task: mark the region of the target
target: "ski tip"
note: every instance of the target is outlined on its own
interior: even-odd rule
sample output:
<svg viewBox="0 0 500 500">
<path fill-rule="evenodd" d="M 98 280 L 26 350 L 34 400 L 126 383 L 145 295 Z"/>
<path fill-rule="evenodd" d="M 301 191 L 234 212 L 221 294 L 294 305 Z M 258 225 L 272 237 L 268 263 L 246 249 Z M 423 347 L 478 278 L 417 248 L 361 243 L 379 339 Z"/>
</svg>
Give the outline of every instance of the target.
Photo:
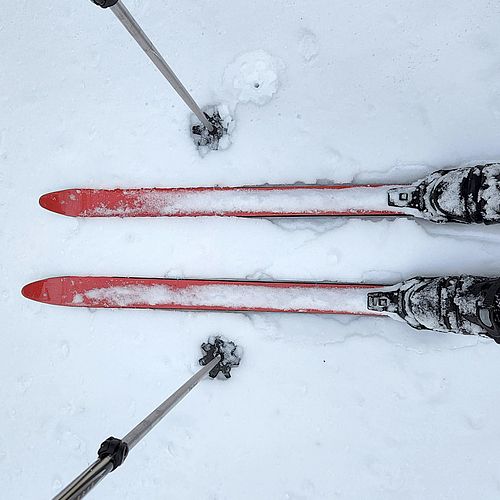
<svg viewBox="0 0 500 500">
<path fill-rule="evenodd" d="M 21 290 L 22 295 L 27 299 L 48 304 L 60 304 L 64 279 L 65 278 L 49 278 L 36 281 L 25 285 Z"/>
<path fill-rule="evenodd" d="M 78 205 L 78 200 L 74 190 L 64 190 L 62 191 L 57 191 L 44 194 L 39 199 L 39 203 L 42 208 L 57 214 L 69 216 L 78 216 L 80 211 Z"/>
<path fill-rule="evenodd" d="M 38 280 L 40 281 L 33 282 L 26 285 L 22 288 L 21 292 L 24 297 L 28 299 L 37 301 L 44 302 L 42 299 L 43 295 L 43 288 L 45 280 Z"/>
</svg>

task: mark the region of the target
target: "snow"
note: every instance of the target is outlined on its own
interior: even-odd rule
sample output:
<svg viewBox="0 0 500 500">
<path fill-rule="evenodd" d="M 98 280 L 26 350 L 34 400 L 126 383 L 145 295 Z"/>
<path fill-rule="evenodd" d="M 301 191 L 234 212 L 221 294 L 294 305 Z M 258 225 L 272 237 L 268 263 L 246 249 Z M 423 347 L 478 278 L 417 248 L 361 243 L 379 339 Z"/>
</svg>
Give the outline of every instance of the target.
<svg viewBox="0 0 500 500">
<path fill-rule="evenodd" d="M 246 314 L 57 308 L 24 300 L 19 291 L 25 283 L 48 276 L 74 274 L 359 281 L 392 283 L 415 275 L 470 274 L 493 276 L 499 273 L 500 228 L 433 224 L 412 220 L 345 220 L 156 219 L 76 220 L 40 210 L 36 200 L 44 192 L 75 187 L 201 186 L 333 182 L 409 182 L 442 167 L 496 161 L 500 156 L 500 96 L 498 84 L 499 6 L 493 1 L 399 2 L 395 0 L 343 3 L 328 0 L 283 2 L 229 0 L 178 2 L 125 0 L 127 6 L 201 105 L 230 102 L 234 94 L 224 87 L 223 74 L 240 56 L 259 50 L 284 63 L 276 91 L 265 105 L 237 103 L 231 148 L 201 157 L 191 143 L 189 112 L 113 16 L 87 2 L 4 2 L 0 26 L 0 195 L 1 344 L 0 479 L 4 498 L 49 498 L 94 460 L 99 444 L 110 435 L 121 437 L 198 369 L 199 347 L 210 335 L 223 335 L 244 347 L 244 358 L 229 381 L 203 381 L 130 455 L 124 465 L 99 484 L 89 499 L 361 499 L 495 499 L 499 496 L 498 395 L 500 347 L 488 339 L 417 331 L 390 319 L 287 314 Z"/>
<path fill-rule="evenodd" d="M 202 286 L 192 285 L 180 290 L 168 285 L 154 285 L 150 286 L 138 285 L 116 286 L 90 289 L 83 294 L 76 294 L 71 303 L 78 305 L 89 302 L 96 305 L 104 303 L 110 307 L 124 307 L 128 306 L 143 307 L 149 305 L 173 304 L 193 307 L 206 305 L 216 308 L 240 309 L 245 308 L 285 310 L 300 312 L 310 310 L 321 312 L 344 311 L 350 311 L 356 314 L 367 314 L 367 308 L 366 289 L 355 289 L 328 287 L 304 287 L 274 288 L 251 285 L 206 284 Z"/>
</svg>

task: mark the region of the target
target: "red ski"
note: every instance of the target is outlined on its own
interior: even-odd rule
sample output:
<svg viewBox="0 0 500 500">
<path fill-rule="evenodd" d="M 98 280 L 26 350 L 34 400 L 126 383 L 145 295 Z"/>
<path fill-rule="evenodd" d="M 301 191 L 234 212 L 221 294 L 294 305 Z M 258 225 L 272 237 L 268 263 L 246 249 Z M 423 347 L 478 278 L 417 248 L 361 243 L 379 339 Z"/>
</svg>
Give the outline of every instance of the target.
<svg viewBox="0 0 500 500">
<path fill-rule="evenodd" d="M 53 212 L 73 217 L 172 217 L 225 216 L 258 217 L 323 216 L 406 216 L 420 217 L 435 222 L 486 223 L 496 223 L 500 221 L 499 205 L 497 201 L 500 196 L 500 164 L 491 164 L 438 171 L 409 185 L 389 184 L 363 185 L 307 185 L 273 186 L 117 189 L 112 190 L 92 189 L 69 189 L 45 194 L 40 199 L 41 206 Z"/>
<path fill-rule="evenodd" d="M 428 330 L 487 336 L 500 343 L 500 278 L 469 276 L 417 277 L 392 285 L 344 284 L 300 282 L 205 280 L 145 278 L 95 277 L 65 276 L 45 279 L 26 285 L 22 291 L 24 297 L 47 304 L 76 307 L 99 308 L 138 308 L 205 311 L 277 312 L 387 316 L 404 321 L 414 328 Z"/>
<path fill-rule="evenodd" d="M 21 291 L 26 298 L 53 305 L 94 308 L 140 308 L 186 310 L 243 311 L 268 312 L 292 312 L 334 314 L 385 315 L 383 311 L 369 310 L 367 302 L 367 292 L 383 290 L 382 286 L 361 284 L 357 285 L 320 283 L 245 281 L 136 278 L 67 276 L 44 279 L 27 285 Z"/>
<path fill-rule="evenodd" d="M 230 216 L 253 217 L 326 216 L 360 216 L 365 215 L 392 216 L 403 215 L 405 211 L 387 205 L 389 190 L 398 186 L 365 185 L 355 186 L 334 185 L 320 186 L 297 186 L 218 187 L 180 188 L 155 188 L 100 190 L 96 189 L 71 189 L 45 194 L 40 199 L 40 205 L 48 210 L 64 215 L 78 217 L 163 217 Z"/>
</svg>

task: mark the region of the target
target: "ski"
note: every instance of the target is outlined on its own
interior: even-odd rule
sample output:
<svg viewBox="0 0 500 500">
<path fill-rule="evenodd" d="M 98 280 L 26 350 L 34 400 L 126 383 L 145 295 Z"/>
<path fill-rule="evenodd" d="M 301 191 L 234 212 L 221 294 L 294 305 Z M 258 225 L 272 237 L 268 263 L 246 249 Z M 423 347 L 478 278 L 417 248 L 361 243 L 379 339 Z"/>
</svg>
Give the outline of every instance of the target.
<svg viewBox="0 0 500 500">
<path fill-rule="evenodd" d="M 388 206 L 386 202 L 390 190 L 397 186 L 362 185 L 358 186 L 345 186 L 341 185 L 325 186 L 304 185 L 300 186 L 210 187 L 184 188 L 150 188 L 105 190 L 91 189 L 71 189 L 45 194 L 40 199 L 40 205 L 48 210 L 64 215 L 78 217 L 185 217 L 213 216 L 266 217 L 366 215 L 393 216 L 404 215 L 404 211 Z"/>
<path fill-rule="evenodd" d="M 500 163 L 445 170 L 441 170 L 411 184 L 321 185 L 168 188 L 106 189 L 70 189 L 44 194 L 40 199 L 40 205 L 50 211 L 67 216 L 80 217 L 189 217 L 212 216 L 261 217 L 329 216 L 354 216 L 419 217 L 434 222 L 484 223 L 488 224 L 500 222 Z"/>
<path fill-rule="evenodd" d="M 48 304 L 66 306 L 96 308 L 140 308 L 186 310 L 243 311 L 266 312 L 298 312 L 324 314 L 351 314 L 384 315 L 379 311 L 370 311 L 366 306 L 366 290 L 383 290 L 381 286 L 322 283 L 211 280 L 136 278 L 106 277 L 87 277 L 69 276 L 50 278 L 26 285 L 22 291 L 24 297 Z"/>
<path fill-rule="evenodd" d="M 500 278 L 491 278 L 471 276 L 417 277 L 392 285 L 322 283 L 300 282 L 208 280 L 181 279 L 64 276 L 45 279 L 28 284 L 21 291 L 26 298 L 48 304 L 75 307 L 100 308 L 140 308 L 201 311 L 266 312 L 365 315 L 386 316 L 403 321 L 417 329 L 480 335 L 489 337 L 500 343 Z"/>
</svg>

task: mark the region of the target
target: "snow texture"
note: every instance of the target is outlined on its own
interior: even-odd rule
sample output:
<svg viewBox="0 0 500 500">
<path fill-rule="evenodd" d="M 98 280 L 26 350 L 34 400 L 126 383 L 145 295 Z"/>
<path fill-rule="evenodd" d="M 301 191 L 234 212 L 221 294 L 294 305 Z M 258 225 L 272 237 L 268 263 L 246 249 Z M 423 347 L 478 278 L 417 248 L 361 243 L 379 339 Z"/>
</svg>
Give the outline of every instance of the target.
<svg viewBox="0 0 500 500">
<path fill-rule="evenodd" d="M 306 62 L 310 62 L 316 58 L 319 52 L 319 47 L 318 41 L 316 35 L 312 32 L 308 30 L 304 30 L 300 41 L 299 50 L 303 57 Z"/>
<path fill-rule="evenodd" d="M 476 337 L 422 332 L 390 319 L 278 314 L 195 313 L 139 310 L 95 310 L 58 308 L 24 300 L 19 291 L 25 283 L 48 276 L 74 274 L 359 281 L 392 283 L 418 275 L 500 274 L 500 227 L 437 225 L 415 220 L 308 220 L 276 221 L 245 219 L 71 219 L 40 210 L 36 200 L 44 192 L 75 187 L 200 186 L 360 181 L 408 182 L 443 167 L 496 161 L 500 158 L 499 3 L 483 0 L 333 2 L 329 0 L 282 2 L 230 0 L 185 2 L 123 0 L 201 105 L 230 101 L 232 94 L 222 84 L 225 69 L 242 54 L 261 49 L 286 64 L 276 92 L 266 106 L 238 104 L 231 148 L 200 158 L 188 133 L 190 113 L 110 12 L 86 2 L 3 2 L 0 23 L 0 274 L 1 341 L 0 356 L 0 481 L 3 499 L 50 498 L 94 460 L 99 444 L 110 435 L 121 437 L 198 369 L 199 346 L 211 335 L 223 335 L 245 348 L 245 358 L 228 382 L 204 380 L 132 451 L 124 465 L 99 484 L 90 499 L 307 500 L 443 500 L 498 499 L 500 481 L 498 436 L 500 349 L 493 341 Z M 305 60 L 303 34 L 307 30 L 317 39 L 317 56 Z"/>
<path fill-rule="evenodd" d="M 327 287 L 309 288 L 271 288 L 254 285 L 230 285 L 209 284 L 202 286 L 191 286 L 178 290 L 167 285 L 155 285 L 150 287 L 139 285 L 119 286 L 93 289 L 84 293 L 85 297 L 80 294 L 74 296 L 72 303 L 79 306 L 86 300 L 94 304 L 103 303 L 110 307 L 143 306 L 151 305 L 172 304 L 184 306 L 197 306 L 204 305 L 237 309 L 244 307 L 299 311 L 310 310 L 329 312 L 336 311 L 349 311 L 356 314 L 367 313 L 365 289 L 351 289 Z"/>
</svg>

